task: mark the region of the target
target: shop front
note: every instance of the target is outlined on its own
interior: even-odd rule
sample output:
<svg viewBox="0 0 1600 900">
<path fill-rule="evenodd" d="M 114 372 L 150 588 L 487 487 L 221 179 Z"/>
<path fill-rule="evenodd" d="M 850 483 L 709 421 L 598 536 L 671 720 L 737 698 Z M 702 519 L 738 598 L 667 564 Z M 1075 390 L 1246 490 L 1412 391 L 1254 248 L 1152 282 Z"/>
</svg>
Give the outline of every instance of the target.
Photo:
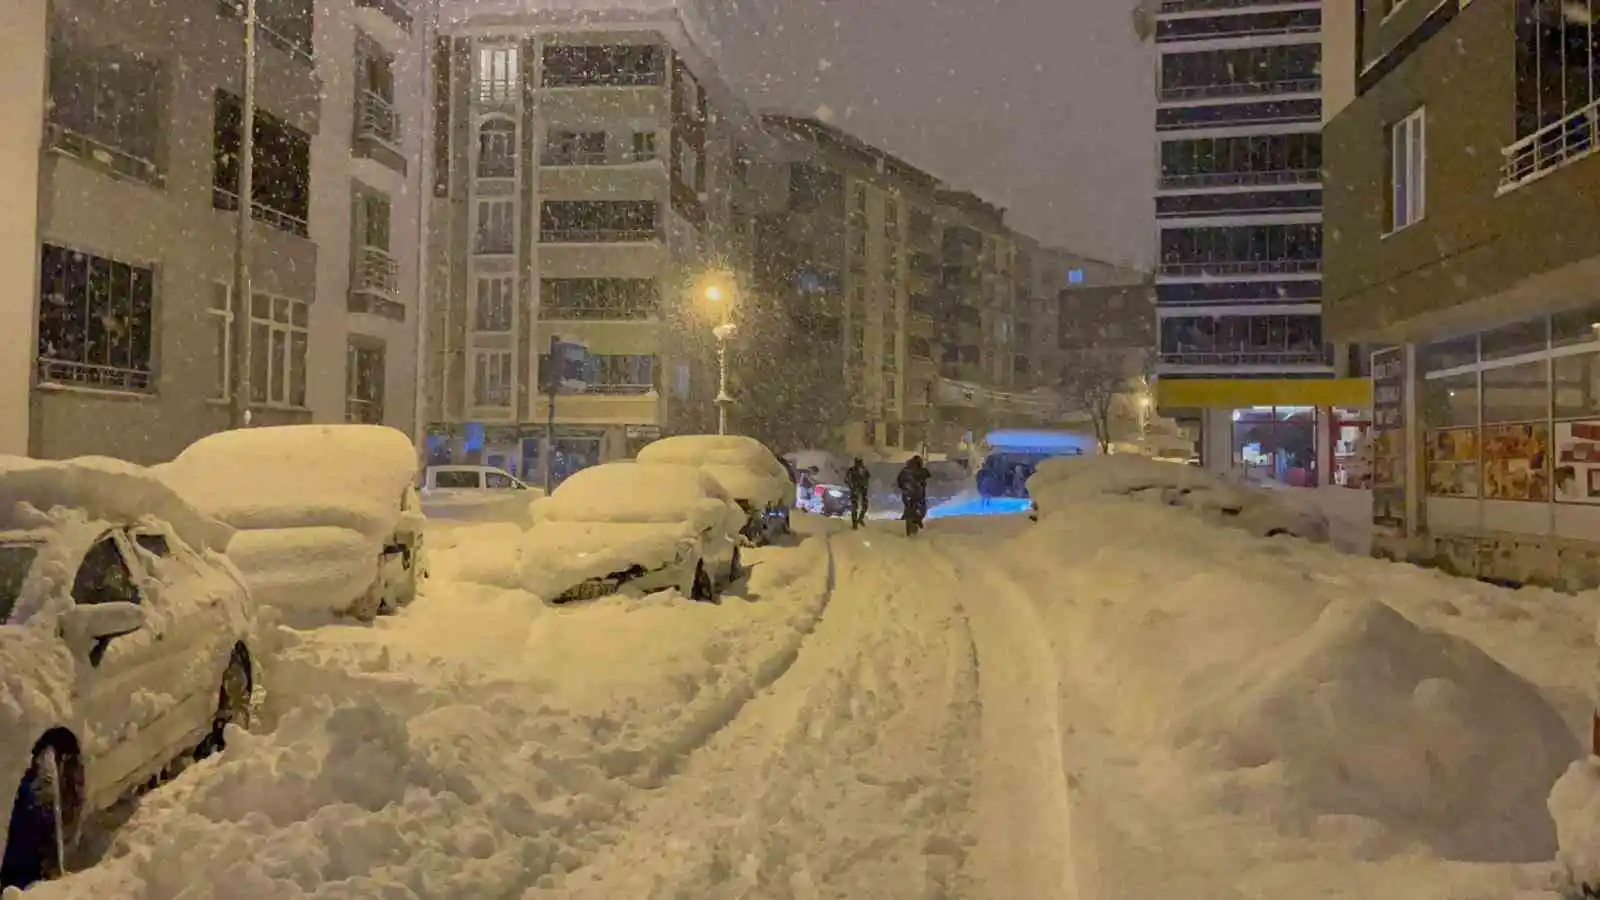
<svg viewBox="0 0 1600 900">
<path fill-rule="evenodd" d="M 553 443 L 544 424 L 488 425 L 481 423 L 463 423 L 454 425 L 437 425 L 429 429 L 427 452 L 429 464 L 485 465 L 504 470 L 531 484 L 542 485 L 545 475 L 541 459 L 546 447 L 551 447 L 554 483 L 559 484 L 577 471 L 605 462 L 632 459 L 643 446 L 662 435 L 658 425 L 577 426 L 557 424 L 553 432 Z"/>
<path fill-rule="evenodd" d="M 1199 423 L 1199 454 L 1202 467 L 1217 475 L 1254 482 L 1269 482 L 1295 487 L 1325 486 L 1366 487 L 1357 460 L 1370 427 L 1371 383 L 1365 379 L 1337 378 L 1278 379 L 1160 379 L 1155 384 L 1157 404 L 1160 414 Z"/>
<path fill-rule="evenodd" d="M 1568 589 L 1600 586 L 1600 342 L 1596 335 L 1596 310 L 1579 310 L 1531 318 L 1485 331 L 1458 335 L 1388 351 L 1404 388 L 1402 426 L 1381 446 L 1394 461 L 1391 479 L 1406 505 L 1391 518 L 1385 555 L 1437 566 L 1458 574 L 1513 584 L 1539 584 Z"/>
</svg>

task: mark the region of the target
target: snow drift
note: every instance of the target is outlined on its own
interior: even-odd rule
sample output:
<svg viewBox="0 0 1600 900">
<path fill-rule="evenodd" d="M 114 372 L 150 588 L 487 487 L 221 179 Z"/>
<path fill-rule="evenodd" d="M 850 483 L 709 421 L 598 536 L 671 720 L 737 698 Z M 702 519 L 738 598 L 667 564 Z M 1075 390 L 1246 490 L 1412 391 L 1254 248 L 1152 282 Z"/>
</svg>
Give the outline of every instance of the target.
<svg viewBox="0 0 1600 900">
<path fill-rule="evenodd" d="M 25 508 L 43 511 L 55 509 L 81 510 L 92 519 L 132 524 L 150 516 L 167 523 L 184 542 L 201 552 L 226 549 L 233 535 L 233 529 L 207 514 L 167 484 L 152 470 L 113 458 L 87 457 L 58 461 L 0 455 L 0 530 L 32 527 L 37 518 Z"/>
</svg>

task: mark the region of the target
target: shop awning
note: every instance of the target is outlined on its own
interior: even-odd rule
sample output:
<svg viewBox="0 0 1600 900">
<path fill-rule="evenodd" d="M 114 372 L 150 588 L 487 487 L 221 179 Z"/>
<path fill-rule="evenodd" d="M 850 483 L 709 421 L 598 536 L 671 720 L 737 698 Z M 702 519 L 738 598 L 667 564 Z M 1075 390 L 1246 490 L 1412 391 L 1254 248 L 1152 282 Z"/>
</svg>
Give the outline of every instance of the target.
<svg viewBox="0 0 1600 900">
<path fill-rule="evenodd" d="M 1255 406 L 1300 406 L 1366 408 L 1372 405 L 1371 379 L 1359 378 L 1276 379 L 1187 379 L 1157 378 L 1155 385 L 1156 402 L 1160 408 L 1213 408 L 1232 409 Z"/>
</svg>

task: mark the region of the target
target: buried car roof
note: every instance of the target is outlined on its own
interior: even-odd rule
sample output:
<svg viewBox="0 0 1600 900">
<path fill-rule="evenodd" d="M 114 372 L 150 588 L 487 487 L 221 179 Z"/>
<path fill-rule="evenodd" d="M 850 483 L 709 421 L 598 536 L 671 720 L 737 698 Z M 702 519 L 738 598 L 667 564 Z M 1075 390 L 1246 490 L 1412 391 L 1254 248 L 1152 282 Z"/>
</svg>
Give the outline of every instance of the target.
<svg viewBox="0 0 1600 900">
<path fill-rule="evenodd" d="M 623 464 L 608 463 L 583 469 L 571 476 L 548 497 L 539 502 L 539 517 L 547 520 L 588 521 L 608 521 L 624 523 L 677 522 L 685 520 L 697 505 L 710 498 L 732 503 L 732 498 L 711 476 L 695 466 L 660 463 L 634 462 Z"/>
<path fill-rule="evenodd" d="M 122 460 L 102 457 L 83 457 L 65 460 L 44 460 L 0 455 L 0 530 L 35 530 L 46 524 L 38 513 L 69 510 L 78 511 L 89 519 L 128 526 L 148 518 L 163 520 L 184 541 L 198 549 L 225 550 L 233 534 L 233 529 L 197 509 L 148 469 Z"/>
</svg>

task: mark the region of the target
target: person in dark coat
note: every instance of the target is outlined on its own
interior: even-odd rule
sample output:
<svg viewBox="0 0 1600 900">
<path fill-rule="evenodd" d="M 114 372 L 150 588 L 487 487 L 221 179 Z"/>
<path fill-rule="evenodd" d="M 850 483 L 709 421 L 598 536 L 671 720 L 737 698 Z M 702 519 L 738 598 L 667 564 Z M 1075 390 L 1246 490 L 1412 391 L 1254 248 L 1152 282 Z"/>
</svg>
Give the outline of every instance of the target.
<svg viewBox="0 0 1600 900">
<path fill-rule="evenodd" d="M 863 524 L 869 508 L 870 472 L 860 457 L 855 457 L 852 466 L 845 472 L 845 482 L 851 493 L 852 529 L 859 529 Z"/>
<path fill-rule="evenodd" d="M 919 518 L 926 516 L 927 486 L 932 474 L 924 465 L 920 455 L 915 455 L 907 462 L 897 477 L 897 487 L 900 491 L 905 508 L 905 517 L 910 518 L 914 515 Z"/>
</svg>

